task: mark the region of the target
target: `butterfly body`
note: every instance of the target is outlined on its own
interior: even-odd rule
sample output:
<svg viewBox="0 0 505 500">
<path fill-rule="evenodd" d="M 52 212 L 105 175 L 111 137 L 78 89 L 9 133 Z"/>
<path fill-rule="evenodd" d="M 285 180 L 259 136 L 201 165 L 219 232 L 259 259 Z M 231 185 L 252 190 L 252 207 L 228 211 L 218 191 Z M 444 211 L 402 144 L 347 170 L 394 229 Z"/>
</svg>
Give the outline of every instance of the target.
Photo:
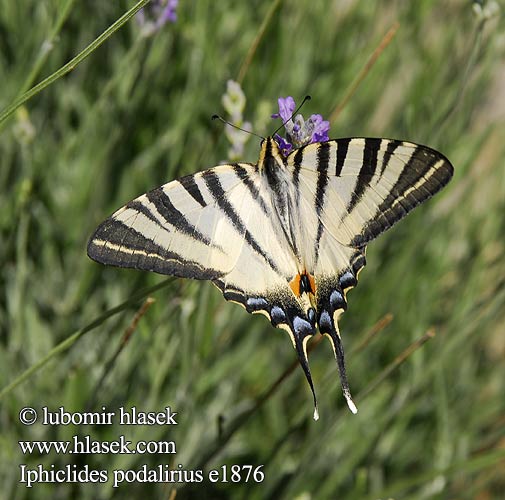
<svg viewBox="0 0 505 500">
<path fill-rule="evenodd" d="M 88 245 L 88 256 L 101 263 L 147 270 L 184 277 L 211 280 L 222 292 L 225 299 L 239 303 L 250 313 L 261 313 L 267 316 L 273 325 L 288 331 L 316 402 L 306 351 L 307 340 L 318 330 L 330 339 L 338 364 L 344 395 L 352 412 L 357 411 L 351 398 L 345 370 L 343 349 L 338 328 L 338 318 L 347 308 L 346 294 L 357 282 L 359 272 L 365 264 L 365 250 L 368 243 L 445 185 L 453 174 L 452 166 L 443 155 L 427 147 L 405 142 L 371 138 L 340 139 L 310 144 L 283 156 L 275 140 L 269 136 L 262 141 L 258 164 L 240 163 L 223 165 L 172 181 L 132 201 L 116 212 L 98 227 Z"/>
</svg>

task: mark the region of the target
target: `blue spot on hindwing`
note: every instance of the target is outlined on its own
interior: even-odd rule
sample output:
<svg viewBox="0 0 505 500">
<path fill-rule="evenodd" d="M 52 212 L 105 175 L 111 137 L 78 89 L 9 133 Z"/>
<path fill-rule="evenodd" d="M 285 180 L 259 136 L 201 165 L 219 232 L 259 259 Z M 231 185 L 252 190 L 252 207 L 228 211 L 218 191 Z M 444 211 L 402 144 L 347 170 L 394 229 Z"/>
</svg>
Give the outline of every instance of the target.
<svg viewBox="0 0 505 500">
<path fill-rule="evenodd" d="M 357 282 L 356 277 L 350 271 L 346 271 L 339 279 L 339 283 L 342 290 L 344 290 L 356 286 Z"/>
<path fill-rule="evenodd" d="M 330 332 L 332 329 L 332 322 L 330 314 L 325 310 L 323 310 L 319 316 L 319 321 L 318 321 L 320 332 L 324 334 Z"/>
<path fill-rule="evenodd" d="M 258 297 L 252 297 L 247 299 L 246 304 L 247 311 L 249 312 L 261 310 L 266 310 L 268 307 L 268 302 L 264 298 Z"/>
<path fill-rule="evenodd" d="M 271 308 L 270 315 L 271 321 L 274 326 L 278 326 L 277 325 L 282 323 L 286 323 L 286 315 L 282 308 L 281 309 L 279 306 L 275 306 Z"/>
<path fill-rule="evenodd" d="M 346 310 L 347 308 L 347 304 L 344 298 L 342 293 L 338 290 L 335 290 L 331 293 L 330 298 L 330 304 L 333 311 L 340 309 Z"/>
<path fill-rule="evenodd" d="M 298 316 L 295 316 L 293 320 L 293 327 L 294 329 L 296 334 L 303 334 L 304 337 L 308 334 L 313 334 L 314 332 L 314 327 L 306 320 Z"/>
</svg>

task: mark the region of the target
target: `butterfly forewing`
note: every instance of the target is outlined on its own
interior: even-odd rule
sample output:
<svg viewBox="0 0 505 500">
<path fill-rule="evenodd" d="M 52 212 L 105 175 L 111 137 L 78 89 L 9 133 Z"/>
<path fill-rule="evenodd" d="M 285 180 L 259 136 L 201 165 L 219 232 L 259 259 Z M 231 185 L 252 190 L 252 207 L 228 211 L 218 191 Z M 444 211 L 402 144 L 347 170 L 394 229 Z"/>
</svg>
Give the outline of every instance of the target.
<svg viewBox="0 0 505 500">
<path fill-rule="evenodd" d="M 341 244 L 356 247 L 363 246 L 402 218 L 415 207 L 439 191 L 451 178 L 454 168 L 443 155 L 428 147 L 402 141 L 373 138 L 335 139 L 327 142 L 311 144 L 291 154 L 287 160 L 310 192 L 314 209 L 319 211 L 321 225 Z"/>
<path fill-rule="evenodd" d="M 223 291 L 229 288 L 247 295 L 261 295 L 286 283 L 286 279 L 293 274 L 293 256 L 284 251 L 283 241 L 278 239 L 279 229 L 270 197 L 263 197 L 261 193 L 261 179 L 254 166 L 244 163 L 235 165 L 224 165 L 168 183 L 132 201 L 116 212 L 99 226 L 88 245 L 88 253 L 94 260 L 106 264 L 147 270 L 184 277 L 216 280 Z"/>
<path fill-rule="evenodd" d="M 220 244 L 220 240 L 237 242 L 241 241 L 241 237 L 222 224 L 221 210 L 213 203 L 204 179 L 204 172 L 193 176 L 170 182 L 133 200 L 116 212 L 97 228 L 88 245 L 88 253 L 91 258 L 105 264 L 149 270 L 164 274 L 201 279 L 211 279 L 221 276 L 225 270 L 223 266 L 233 257 L 232 246 L 225 248 Z M 230 193 L 242 187 L 241 181 L 232 177 L 229 169 L 218 167 L 222 184 Z"/>
</svg>

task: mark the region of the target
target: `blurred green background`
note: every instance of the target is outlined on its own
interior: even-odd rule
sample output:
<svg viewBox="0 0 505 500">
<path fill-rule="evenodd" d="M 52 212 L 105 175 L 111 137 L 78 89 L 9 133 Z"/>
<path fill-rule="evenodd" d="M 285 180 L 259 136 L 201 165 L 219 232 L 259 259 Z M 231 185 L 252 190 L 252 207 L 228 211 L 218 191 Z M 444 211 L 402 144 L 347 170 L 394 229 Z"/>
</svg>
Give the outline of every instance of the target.
<svg viewBox="0 0 505 500">
<path fill-rule="evenodd" d="M 286 334 L 224 299 L 210 283 L 174 279 L 151 296 L 156 300 L 143 314 L 129 340 L 123 340 L 144 300 L 139 298 L 83 336 L 16 387 L 3 392 L 0 402 L 0 479 L 3 498 L 162 498 L 411 499 L 499 499 L 505 495 L 505 42 L 503 12 L 496 2 L 444 1 L 248 1 L 180 1 L 177 21 L 146 37 L 133 18 L 71 72 L 37 94 L 0 125 L 0 391 L 45 357 L 55 346 L 144 288 L 163 282 L 161 275 L 102 267 L 86 258 L 86 241 L 97 224 L 130 199 L 173 178 L 225 161 L 229 147 L 221 124 L 209 121 L 212 113 L 223 113 L 221 101 L 228 79 L 237 79 L 241 67 L 247 104 L 244 114 L 258 134 L 272 133 L 278 96 L 313 96 L 302 112 L 330 118 L 387 32 L 399 22 L 396 33 L 333 122 L 329 137 L 382 136 L 428 144 L 444 153 L 455 166 L 455 177 L 443 192 L 369 246 L 367 263 L 341 323 L 351 387 L 360 411 L 355 417 L 346 409 L 331 348 L 326 341 L 311 353 L 311 365 L 322 417 L 314 423 L 310 393 L 301 369 L 275 383 L 297 357 Z M 62 66 L 133 6 L 132 2 L 1 0 L 0 5 L 0 109 L 5 109 L 25 90 Z M 20 466 L 63 469 L 67 465 L 104 470 L 154 468 L 162 464 L 206 471 L 226 465 L 263 465 L 263 483 L 126 484 L 38 484 L 29 490 L 20 482 Z M 121 406 L 160 411 L 167 405 L 178 412 L 178 426 L 23 426 L 17 417 L 21 407 L 78 410 L 115 410 Z M 99 440 L 175 440 L 177 455 L 21 455 L 18 440 L 68 440 L 75 434 Z M 258 141 L 250 138 L 243 159 L 257 161 Z M 410 355 L 408 350 L 428 332 L 436 335 Z M 375 325 L 376 336 L 363 348 L 363 344 Z"/>
</svg>

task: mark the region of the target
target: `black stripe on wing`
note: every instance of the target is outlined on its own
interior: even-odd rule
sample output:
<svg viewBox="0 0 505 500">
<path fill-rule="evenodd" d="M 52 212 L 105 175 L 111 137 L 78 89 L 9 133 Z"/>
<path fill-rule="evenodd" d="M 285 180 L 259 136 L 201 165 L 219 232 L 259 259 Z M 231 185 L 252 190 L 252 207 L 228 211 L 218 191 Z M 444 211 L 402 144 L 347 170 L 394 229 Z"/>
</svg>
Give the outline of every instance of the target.
<svg viewBox="0 0 505 500">
<path fill-rule="evenodd" d="M 238 178 L 242 181 L 249 191 L 253 199 L 257 202 L 264 214 L 268 217 L 272 216 L 266 203 L 258 189 L 254 183 L 251 179 L 249 174 L 247 170 L 242 165 L 238 164 L 233 164 L 232 167 L 234 171 Z"/>
<path fill-rule="evenodd" d="M 294 184 L 296 190 L 298 190 L 299 186 L 299 181 L 301 166 L 301 164 L 303 160 L 303 148 L 298 148 L 294 154 L 293 161 L 294 168 L 293 169 L 293 186 Z"/>
<path fill-rule="evenodd" d="M 388 145 L 387 143 L 386 151 L 383 156 L 382 164 L 380 174 L 382 176 L 389 162 L 391 157 L 399 146 L 402 145 L 402 141 L 394 140 L 388 140 Z"/>
<path fill-rule="evenodd" d="M 328 174 L 327 176 L 330 154 L 330 143 L 321 143 L 318 148 L 317 153 L 317 182 L 315 200 L 315 206 L 318 218 L 318 225 L 314 247 L 314 255 L 319 256 L 319 245 L 323 233 L 324 227 L 321 217 L 325 202 L 326 196 L 326 191 L 328 184 Z"/>
<path fill-rule="evenodd" d="M 301 164 L 303 160 L 303 148 L 298 148 L 294 154 L 293 161 L 293 173 L 292 178 L 295 191 L 295 198 L 296 196 L 295 202 L 298 207 L 300 200 L 300 195 L 299 184 L 300 178 Z"/>
<path fill-rule="evenodd" d="M 277 265 L 246 228 L 244 223 L 235 209 L 228 199 L 217 175 L 211 170 L 203 172 L 203 178 L 211 194 L 219 207 L 223 212 L 224 216 L 228 219 L 239 234 L 242 235 L 251 248 L 267 262 L 271 269 L 280 274 L 280 271 Z"/>
<path fill-rule="evenodd" d="M 207 245 L 211 245 L 211 241 L 207 236 L 202 233 L 192 224 L 188 221 L 184 214 L 179 211 L 172 203 L 169 196 L 165 193 L 163 187 L 160 187 L 151 191 L 146 194 L 147 199 L 153 204 L 160 215 L 165 219 L 167 223 L 173 226 L 176 230 L 193 238 Z"/>
<path fill-rule="evenodd" d="M 138 198 L 132 201 L 127 204 L 125 208 L 134 210 L 142 214 L 157 226 L 164 230 L 166 229 L 163 225 L 159 219 L 157 219 L 148 207 L 142 203 L 141 199 Z"/>
<path fill-rule="evenodd" d="M 350 138 L 345 138 L 343 139 L 338 139 L 335 141 L 337 144 L 337 151 L 336 158 L 335 171 L 334 176 L 340 176 L 345 160 L 347 156 L 349 145 L 352 139 Z"/>
<path fill-rule="evenodd" d="M 198 279 L 216 279 L 222 276 L 221 272 L 211 268 L 207 268 L 198 263 L 185 258 L 176 252 L 167 249 L 149 239 L 133 228 L 111 217 L 103 222 L 97 229 L 89 241 L 87 249 L 88 256 L 99 263 L 121 267 L 152 271 L 163 274 Z"/>
<path fill-rule="evenodd" d="M 177 180 L 182 186 L 195 201 L 200 204 L 201 208 L 207 206 L 207 205 L 197 184 L 194 177 L 194 173 L 181 178 Z"/>
<path fill-rule="evenodd" d="M 369 138 L 364 139 L 364 146 L 362 166 L 358 175 L 356 184 L 346 211 L 351 212 L 356 205 L 360 200 L 375 173 L 377 166 L 378 154 L 382 141 L 381 139 Z"/>
<path fill-rule="evenodd" d="M 417 145 L 402 170 L 387 196 L 377 209 L 374 217 L 368 222 L 361 232 L 352 240 L 350 244 L 357 247 L 363 246 L 403 218 L 414 208 L 441 190 L 449 181 L 453 174 L 453 167 L 446 157 L 434 150 L 425 146 Z M 387 165 L 383 165 L 382 172 L 383 177 L 387 175 Z M 389 150 L 398 147 L 397 141 L 392 141 L 394 143 Z M 389 155 L 388 161 L 393 156 L 394 152 Z"/>
</svg>

